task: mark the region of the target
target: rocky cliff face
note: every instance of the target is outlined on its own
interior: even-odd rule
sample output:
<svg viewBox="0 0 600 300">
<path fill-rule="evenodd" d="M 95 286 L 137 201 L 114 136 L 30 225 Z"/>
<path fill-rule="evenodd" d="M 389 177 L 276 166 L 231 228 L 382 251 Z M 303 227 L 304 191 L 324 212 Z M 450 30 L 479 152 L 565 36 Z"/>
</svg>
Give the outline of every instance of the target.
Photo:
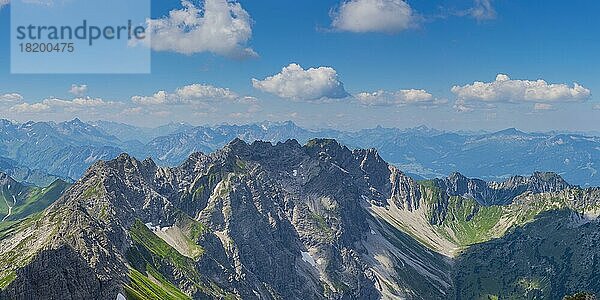
<svg viewBox="0 0 600 300">
<path fill-rule="evenodd" d="M 581 215 L 597 216 L 600 212 L 600 195 L 597 188 L 582 188 L 570 185 L 557 174 L 537 172 L 530 177 L 514 176 L 503 182 L 487 182 L 477 179 L 470 179 L 456 172 L 445 178 L 417 182 L 397 171 L 392 173 L 393 192 L 391 202 L 377 204 L 387 208 L 387 212 L 376 207 L 378 214 L 385 216 L 388 221 L 422 242 L 432 249 L 453 257 L 459 255 L 466 247 L 501 237 L 512 227 L 526 224 L 535 220 L 538 215 L 545 212 L 560 209 L 571 210 Z"/>
<path fill-rule="evenodd" d="M 573 187 L 558 175 L 554 173 L 535 172 L 531 177 L 516 176 L 512 177 L 503 182 L 492 182 L 488 183 L 482 180 L 468 178 L 459 173 L 454 173 L 444 179 L 439 179 L 435 181 L 436 185 L 443 189 L 449 196 L 458 196 L 472 198 L 482 205 L 509 205 L 514 198 L 526 192 L 537 193 L 557 192 Z"/>
<path fill-rule="evenodd" d="M 388 199 L 402 197 L 400 173 L 382 160 L 375 151 L 351 151 L 332 140 L 313 140 L 303 147 L 293 140 L 275 145 L 258 141 L 250 145 L 236 139 L 222 150 L 209 155 L 194 154 L 178 168 L 160 168 L 151 160 L 139 161 L 125 154 L 112 161 L 96 163 L 72 188 L 39 219 L 15 224 L 0 243 L 3 259 L 14 261 L 12 265 L 2 265 L 0 272 L 5 281 L 4 298 L 40 297 L 20 287 L 40 284 L 32 282 L 38 273 L 47 278 L 60 274 L 85 278 L 67 287 L 44 281 L 44 287 L 58 291 L 67 298 L 81 295 L 142 296 L 152 294 L 177 295 L 181 293 L 193 298 L 214 297 L 237 297 L 245 299 L 299 299 L 309 297 L 315 299 L 375 299 L 383 297 L 440 298 L 451 291 L 450 261 L 422 246 L 390 224 L 362 208 L 371 204 L 384 205 Z M 65 259 L 80 267 L 70 267 L 58 262 Z M 418 286 L 410 284 L 416 278 L 423 283 Z"/>
</svg>

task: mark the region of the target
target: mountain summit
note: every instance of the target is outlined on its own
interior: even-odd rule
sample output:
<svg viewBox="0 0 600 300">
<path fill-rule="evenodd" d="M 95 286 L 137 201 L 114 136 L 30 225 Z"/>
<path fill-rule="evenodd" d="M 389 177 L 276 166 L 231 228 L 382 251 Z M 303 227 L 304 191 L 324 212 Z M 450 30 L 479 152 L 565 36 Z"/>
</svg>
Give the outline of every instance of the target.
<svg viewBox="0 0 600 300">
<path fill-rule="evenodd" d="M 599 190 L 566 186 L 554 175 L 537 174 L 512 183 L 486 184 L 455 174 L 447 179 L 417 182 L 383 160 L 375 150 L 351 150 L 332 139 L 314 139 L 302 146 L 295 139 L 274 144 L 258 141 L 251 144 L 236 139 L 212 154 L 194 153 L 177 168 L 160 167 L 151 159 L 140 161 L 127 154 L 121 154 L 116 159 L 97 162 L 48 209 L 27 219 L 0 227 L 0 299 L 114 299 L 121 296 L 133 299 L 367 299 L 461 299 L 474 292 L 501 295 L 493 286 L 464 282 L 472 270 L 480 268 L 477 261 L 464 261 L 462 254 L 476 257 L 475 244 L 485 244 L 511 234 L 509 228 L 536 224 L 535 217 L 558 208 L 572 211 L 570 215 L 556 218 L 557 223 L 566 222 L 563 231 L 598 226 L 582 217 L 596 211 Z M 539 293 L 575 293 L 587 287 L 600 291 L 593 282 L 581 280 L 561 287 L 545 286 L 539 288 Z M 576 251 L 564 262 L 578 267 L 592 253 Z M 538 280 L 562 280 L 562 273 L 552 273 Z M 524 296 L 518 288 L 512 296 Z M 532 275 L 523 270 L 517 277 Z M 508 286 L 519 278 L 505 281 Z M 498 257 L 512 258 L 510 253 Z"/>
</svg>

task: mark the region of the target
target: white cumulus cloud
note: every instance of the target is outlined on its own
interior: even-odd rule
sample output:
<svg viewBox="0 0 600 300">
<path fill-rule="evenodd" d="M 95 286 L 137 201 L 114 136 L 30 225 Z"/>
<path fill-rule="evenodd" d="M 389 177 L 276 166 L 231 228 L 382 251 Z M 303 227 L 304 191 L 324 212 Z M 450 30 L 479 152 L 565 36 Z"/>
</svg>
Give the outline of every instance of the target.
<svg viewBox="0 0 600 300">
<path fill-rule="evenodd" d="M 17 93 L 10 93 L 8 94 L 0 95 L 0 104 L 12 104 L 16 103 L 24 101 L 23 100 L 23 96 Z"/>
<path fill-rule="evenodd" d="M 364 92 L 354 95 L 355 98 L 360 104 L 368 106 L 400 106 L 413 105 L 426 107 L 439 105 L 447 103 L 447 100 L 435 98 L 433 95 L 426 91 L 421 89 L 409 89 L 405 90 L 402 90 L 391 92 L 381 90 L 374 92 Z"/>
<path fill-rule="evenodd" d="M 36 113 L 45 112 L 50 110 L 50 108 L 48 105 L 41 103 L 37 103 L 31 104 L 27 103 L 23 103 L 11 107 L 9 112 L 18 113 Z"/>
<path fill-rule="evenodd" d="M 110 105 L 114 102 L 107 102 L 100 98 L 95 98 L 87 97 L 83 98 L 79 97 L 81 98 L 77 98 L 69 100 L 65 100 L 57 98 L 53 98 L 45 99 L 42 103 L 49 105 L 53 107 L 76 108 L 85 108 L 100 107 Z"/>
<path fill-rule="evenodd" d="M 366 32 L 382 32 L 393 33 L 416 27 L 420 18 L 413 10 L 409 4 L 401 0 L 350 0 L 342 2 L 338 9 L 332 10 L 332 27 L 338 30 L 361 33 Z"/>
<path fill-rule="evenodd" d="M 69 89 L 69 93 L 70 93 L 76 96 L 82 96 L 86 94 L 88 89 L 88 86 L 86 85 L 82 85 L 72 84 L 71 88 Z"/>
<path fill-rule="evenodd" d="M 252 83 L 255 88 L 268 93 L 276 95 L 282 98 L 299 100 L 312 101 L 327 99 L 340 99 L 349 96 L 344 87 L 343 83 L 338 79 L 338 75 L 336 70 L 330 67 L 323 67 L 304 69 L 299 65 L 292 63 L 282 69 L 280 73 L 266 78 L 262 80 L 252 79 Z"/>
<path fill-rule="evenodd" d="M 465 107 L 474 103 L 512 103 L 533 102 L 537 103 L 560 102 L 582 102 L 590 99 L 591 95 L 590 90 L 576 83 L 571 86 L 564 84 L 550 84 L 543 80 L 513 80 L 509 76 L 502 74 L 498 74 L 495 81 L 491 82 L 476 82 L 462 86 L 454 86 L 451 90 L 457 97 L 457 105 Z"/>
<path fill-rule="evenodd" d="M 159 91 L 153 95 L 149 96 L 134 96 L 130 99 L 135 103 L 143 105 L 159 105 L 163 104 L 167 105 L 180 104 L 199 104 L 211 102 L 226 101 L 232 101 L 247 102 L 248 97 L 241 97 L 236 93 L 226 88 L 215 87 L 210 85 L 192 84 L 177 89 L 172 93 L 164 91 Z"/>
<path fill-rule="evenodd" d="M 209 52 L 220 55 L 235 57 L 250 57 L 257 56 L 256 52 L 246 46 L 252 35 L 252 21 L 250 16 L 239 3 L 225 0 L 205 0 L 202 8 L 198 7 L 188 0 L 181 0 L 183 8 L 170 11 L 169 16 L 158 19 L 148 19 L 147 24 L 147 31 L 151 36 L 150 41 L 152 49 L 159 51 L 170 51 L 189 55 L 196 53 Z"/>
<path fill-rule="evenodd" d="M 99 98 L 92 98 L 88 97 L 82 98 L 81 97 L 67 100 L 56 98 L 49 98 L 37 103 L 23 103 L 15 105 L 10 108 L 10 112 L 21 113 L 34 113 L 55 112 L 70 111 L 68 112 L 84 111 L 88 111 L 91 109 L 95 109 L 103 107 L 105 108 L 109 108 L 117 104 L 115 102 L 105 101 Z"/>
</svg>

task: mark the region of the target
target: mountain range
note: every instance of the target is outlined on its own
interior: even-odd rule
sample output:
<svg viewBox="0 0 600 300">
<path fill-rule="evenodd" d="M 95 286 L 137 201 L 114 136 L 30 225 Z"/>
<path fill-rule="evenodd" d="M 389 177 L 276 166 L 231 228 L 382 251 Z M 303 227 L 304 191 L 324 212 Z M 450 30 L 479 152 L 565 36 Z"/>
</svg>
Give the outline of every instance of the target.
<svg viewBox="0 0 600 300">
<path fill-rule="evenodd" d="M 235 139 L 211 154 L 194 152 L 177 167 L 160 166 L 151 157 L 141 161 L 128 154 L 96 162 L 52 204 L 24 219 L 0 223 L 0 299 L 371 299 L 557 299 L 581 292 L 600 293 L 600 222 L 600 188 L 584 188 L 570 184 L 556 173 L 535 172 L 528 176 L 512 176 L 501 182 L 488 182 L 454 173 L 444 179 L 416 180 L 384 160 L 375 149 L 351 149 L 333 139 L 312 139 L 302 145 L 294 139 L 274 144 L 260 141 L 250 143 Z M 16 184 L 5 175 L 0 183 L 9 198 L 19 191 L 12 188 Z"/>
<path fill-rule="evenodd" d="M 36 122 L 18 123 L 0 119 L 0 170 L 22 181 L 44 186 L 59 178 L 69 181 L 79 178 L 95 161 L 112 159 L 121 153 L 128 153 L 136 157 L 150 157 L 158 164 L 164 166 L 177 166 L 194 152 L 210 153 L 219 149 L 237 137 L 251 143 L 256 140 L 280 142 L 295 138 L 302 144 L 313 138 L 332 138 L 351 148 L 376 149 L 384 159 L 417 179 L 442 178 L 454 172 L 489 181 L 502 181 L 513 175 L 529 176 L 537 171 L 554 171 L 570 182 L 583 186 L 600 186 L 600 178 L 597 171 L 600 162 L 600 138 L 580 134 L 558 133 L 527 133 L 512 129 L 492 133 L 480 132 L 449 132 L 432 129 L 423 126 L 410 129 L 376 128 L 352 132 L 345 132 L 333 130 L 309 130 L 299 127 L 292 122 L 274 123 L 268 122 L 246 125 L 193 126 L 186 124 L 174 123 L 152 129 L 105 121 L 85 122 L 75 119 L 66 123 Z"/>
</svg>

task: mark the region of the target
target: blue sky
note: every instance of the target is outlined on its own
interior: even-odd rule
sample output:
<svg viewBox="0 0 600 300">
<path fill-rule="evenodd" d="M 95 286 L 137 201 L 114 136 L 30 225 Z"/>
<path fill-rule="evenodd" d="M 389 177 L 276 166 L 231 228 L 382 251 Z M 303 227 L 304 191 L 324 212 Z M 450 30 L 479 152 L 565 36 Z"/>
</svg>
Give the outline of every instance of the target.
<svg viewBox="0 0 600 300">
<path fill-rule="evenodd" d="M 0 95 L 17 94 L 22 98 L 0 101 L 0 117 L 19 120 L 107 119 L 140 125 L 149 125 L 183 121 L 195 124 L 242 123 L 291 120 L 308 127 L 331 127 L 341 129 L 355 129 L 375 126 L 408 127 L 423 125 L 445 129 L 492 130 L 513 127 L 529 130 L 561 130 L 600 131 L 600 106 L 595 96 L 600 87 L 600 40 L 596 32 L 600 25 L 596 13 L 600 7 L 596 1 L 509 1 L 503 0 L 425 1 L 375 0 L 241 1 L 228 3 L 237 6 L 248 16 L 249 33 L 238 37 L 240 47 L 220 50 L 219 37 L 196 35 L 197 39 L 214 47 L 175 48 L 171 45 L 152 45 L 152 73 L 148 75 L 10 75 L 10 38 L 9 5 L 0 10 Z M 159 19 L 183 7 L 181 0 L 152 1 L 152 19 Z M 371 5 L 390 5 L 389 13 L 369 10 Z M 240 49 L 251 49 L 258 55 L 239 58 Z M 276 76 L 293 63 L 300 68 L 289 68 L 285 76 Z M 70 93 L 71 85 L 86 85 L 75 93 Z M 195 8 L 203 9 L 204 1 L 192 1 Z M 164 99 L 153 95 L 164 90 Z M 535 83 L 542 78 L 547 84 Z M 328 81 L 318 82 L 324 75 Z"/>
</svg>

